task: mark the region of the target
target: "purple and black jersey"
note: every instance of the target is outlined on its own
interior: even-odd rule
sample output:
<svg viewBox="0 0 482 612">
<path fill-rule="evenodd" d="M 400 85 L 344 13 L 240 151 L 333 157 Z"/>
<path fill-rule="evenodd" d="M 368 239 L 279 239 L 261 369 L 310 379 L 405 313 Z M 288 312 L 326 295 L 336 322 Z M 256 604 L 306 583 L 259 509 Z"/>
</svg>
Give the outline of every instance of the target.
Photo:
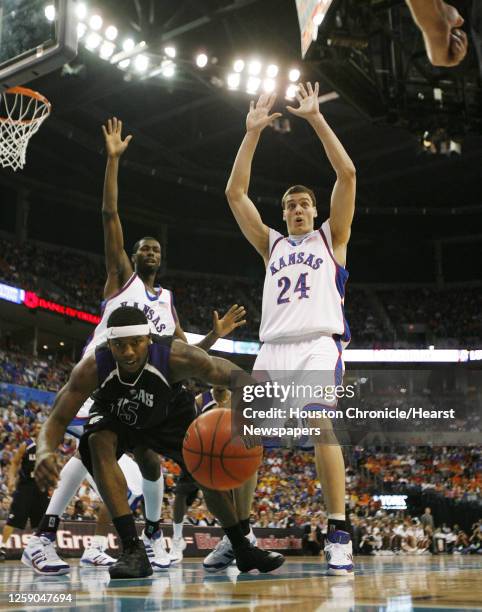
<svg viewBox="0 0 482 612">
<path fill-rule="evenodd" d="M 168 380 L 168 368 L 172 340 L 172 336 L 152 336 L 152 342 L 148 350 L 148 359 L 142 370 L 133 382 L 126 382 L 121 380 L 117 365 L 106 343 L 96 348 L 95 352 L 98 374 L 99 386 L 92 396 L 94 403 L 91 409 L 91 413 L 107 412 L 113 415 L 123 424 L 137 429 L 147 429 L 161 424 L 169 414 L 169 404 L 173 397 L 178 391 L 179 385 L 171 385 Z"/>
<path fill-rule="evenodd" d="M 36 459 L 36 442 L 30 438 L 25 441 L 26 445 L 26 449 L 24 455 L 23 455 L 19 472 L 19 483 L 25 483 L 33 481 L 33 476 Z"/>
</svg>

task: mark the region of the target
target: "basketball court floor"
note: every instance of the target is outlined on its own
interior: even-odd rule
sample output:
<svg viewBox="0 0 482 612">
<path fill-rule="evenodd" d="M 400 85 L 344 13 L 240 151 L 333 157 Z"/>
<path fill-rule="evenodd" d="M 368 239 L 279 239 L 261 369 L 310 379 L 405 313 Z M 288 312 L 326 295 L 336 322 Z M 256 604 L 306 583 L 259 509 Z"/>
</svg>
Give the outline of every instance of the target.
<svg viewBox="0 0 482 612">
<path fill-rule="evenodd" d="M 191 612 L 232 610 L 249 611 L 268 611 L 289 610 L 302 612 L 341 610 L 347 611 L 387 612 L 482 610 L 482 557 L 473 556 L 405 556 L 357 558 L 357 571 L 355 577 L 329 577 L 324 575 L 324 565 L 315 557 L 289 558 L 284 566 L 272 574 L 241 574 L 233 567 L 219 574 L 206 574 L 201 565 L 201 560 L 185 560 L 182 565 L 151 577 L 137 580 L 111 580 L 107 571 L 80 568 L 74 560 L 70 576 L 50 577 L 38 576 L 18 561 L 6 562 L 0 566 L 1 596 L 0 610 L 30 610 L 53 609 L 52 605 L 29 605 L 9 603 L 8 593 L 63 594 L 72 593 L 72 603 L 67 607 L 54 607 L 59 610 L 88 609 L 92 612 L 109 611 L 133 612 L 138 610 L 151 611 L 187 610 Z"/>
</svg>

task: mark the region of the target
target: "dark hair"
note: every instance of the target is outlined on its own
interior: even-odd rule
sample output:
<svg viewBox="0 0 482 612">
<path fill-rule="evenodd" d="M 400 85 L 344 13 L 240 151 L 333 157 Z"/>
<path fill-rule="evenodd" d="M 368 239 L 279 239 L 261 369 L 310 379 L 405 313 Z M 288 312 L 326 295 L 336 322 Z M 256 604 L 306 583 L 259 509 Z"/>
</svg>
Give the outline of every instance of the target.
<svg viewBox="0 0 482 612">
<path fill-rule="evenodd" d="M 317 204 L 315 195 L 313 191 L 309 188 L 303 185 L 294 185 L 287 190 L 282 197 L 281 202 L 283 210 L 285 206 L 285 201 L 288 196 L 292 194 L 301 193 L 306 193 L 309 195 L 313 205 L 316 209 Z"/>
<path fill-rule="evenodd" d="M 155 241 L 160 243 L 158 239 L 154 237 L 150 236 L 145 236 L 136 242 L 133 246 L 132 251 L 132 255 L 135 255 L 140 246 L 141 242 L 145 240 L 150 240 Z"/>
<path fill-rule="evenodd" d="M 110 315 L 107 322 L 107 327 L 120 327 L 132 325 L 147 324 L 147 318 L 143 311 L 131 306 L 123 306 L 114 310 Z"/>
</svg>

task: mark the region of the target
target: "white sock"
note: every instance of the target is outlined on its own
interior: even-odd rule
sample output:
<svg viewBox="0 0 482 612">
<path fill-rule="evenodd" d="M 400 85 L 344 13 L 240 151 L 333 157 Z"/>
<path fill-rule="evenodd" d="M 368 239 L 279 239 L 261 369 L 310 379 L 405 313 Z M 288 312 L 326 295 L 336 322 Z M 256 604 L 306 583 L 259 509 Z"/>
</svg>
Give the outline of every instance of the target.
<svg viewBox="0 0 482 612">
<path fill-rule="evenodd" d="M 160 521 L 164 487 L 164 480 L 162 472 L 159 479 L 155 481 L 151 481 L 144 478 L 142 480 L 142 485 L 145 507 L 146 519 L 152 522 Z"/>
<path fill-rule="evenodd" d="M 328 520 L 330 519 L 334 520 L 345 521 L 346 519 L 346 515 L 343 513 L 334 513 L 332 514 L 328 514 Z"/>
<path fill-rule="evenodd" d="M 87 473 L 87 469 L 83 464 L 81 460 L 76 457 L 72 457 L 61 470 L 59 483 L 52 496 L 48 507 L 45 514 L 60 516 L 63 514 L 67 506 L 79 488 Z"/>
<path fill-rule="evenodd" d="M 178 539 L 182 538 L 183 534 L 183 523 L 173 523 L 173 537 L 177 539 Z"/>
</svg>

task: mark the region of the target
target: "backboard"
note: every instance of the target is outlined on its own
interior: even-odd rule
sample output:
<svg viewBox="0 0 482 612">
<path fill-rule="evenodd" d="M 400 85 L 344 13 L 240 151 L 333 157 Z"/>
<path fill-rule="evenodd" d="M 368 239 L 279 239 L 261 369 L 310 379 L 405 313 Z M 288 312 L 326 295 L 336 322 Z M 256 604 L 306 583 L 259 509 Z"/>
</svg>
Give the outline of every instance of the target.
<svg viewBox="0 0 482 612">
<path fill-rule="evenodd" d="M 75 58 L 77 51 L 77 21 L 75 15 L 75 0 L 0 0 L 0 93 L 11 87 L 28 83 L 42 75 L 52 71 Z"/>
</svg>

